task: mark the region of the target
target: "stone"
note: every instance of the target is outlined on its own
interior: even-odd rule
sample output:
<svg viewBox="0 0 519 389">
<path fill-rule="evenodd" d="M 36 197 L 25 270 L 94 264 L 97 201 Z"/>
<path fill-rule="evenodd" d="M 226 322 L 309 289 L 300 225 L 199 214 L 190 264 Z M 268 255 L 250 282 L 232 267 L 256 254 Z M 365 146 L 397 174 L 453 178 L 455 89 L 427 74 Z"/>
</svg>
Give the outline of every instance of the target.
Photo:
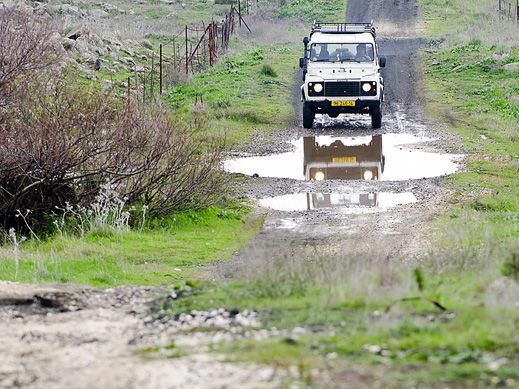
<svg viewBox="0 0 519 389">
<path fill-rule="evenodd" d="M 70 51 L 71 50 L 75 47 L 76 41 L 72 39 L 67 38 L 63 38 L 61 41 L 61 43 L 63 47 L 66 51 Z"/>
<path fill-rule="evenodd" d="M 511 63 L 504 65 L 504 69 L 508 71 L 512 71 L 517 70 L 519 69 L 519 62 L 513 62 L 515 63 Z"/>
<path fill-rule="evenodd" d="M 507 53 L 493 53 L 492 55 L 492 59 L 496 61 L 500 61 L 508 57 L 510 55 Z"/>
</svg>

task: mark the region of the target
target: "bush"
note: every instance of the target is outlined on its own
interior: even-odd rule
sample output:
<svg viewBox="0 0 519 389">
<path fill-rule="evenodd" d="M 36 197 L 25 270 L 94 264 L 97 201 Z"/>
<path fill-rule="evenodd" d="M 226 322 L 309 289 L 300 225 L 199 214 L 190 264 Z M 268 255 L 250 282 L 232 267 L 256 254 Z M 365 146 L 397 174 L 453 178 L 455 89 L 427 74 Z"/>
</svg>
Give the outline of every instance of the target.
<svg viewBox="0 0 519 389">
<path fill-rule="evenodd" d="M 513 253 L 508 260 L 505 261 L 502 267 L 502 273 L 504 276 L 509 277 L 513 279 L 518 282 L 519 282 L 519 253 Z"/>
<path fill-rule="evenodd" d="M 202 123 L 173 123 L 166 112 L 158 108 L 144 108 L 131 101 L 124 105 L 113 96 L 95 88 L 88 90 L 74 86 L 72 80 L 66 78 L 35 85 L 16 105 L 18 109 L 6 111 L 0 126 L 0 222 L 6 227 L 14 224 L 16 209 L 30 209 L 32 218 L 40 221 L 57 207 L 63 208 L 66 203 L 88 205 L 94 200 L 103 184 L 107 183 L 126 200 L 128 205 L 139 203 L 149 205 L 151 213 L 167 213 L 180 208 L 211 204 L 223 190 L 226 180 L 221 168 L 224 141 L 220 138 L 202 136 Z"/>
<path fill-rule="evenodd" d="M 32 11 L 17 5 L 0 7 L 0 108 L 7 104 L 11 95 L 17 88 L 21 88 L 26 81 L 36 72 L 47 68 L 57 61 L 57 45 L 53 37 L 53 31 L 44 19 L 39 18 L 33 15 Z"/>
<path fill-rule="evenodd" d="M 276 77 L 278 76 L 276 71 L 272 68 L 272 66 L 265 64 L 261 69 L 261 74 L 262 74 L 269 77 Z"/>
<path fill-rule="evenodd" d="M 134 204 L 147 205 L 151 214 L 162 214 L 189 207 L 210 205 L 223 193 L 227 177 L 221 169 L 224 145 L 223 138 L 204 136 L 202 122 L 175 123 L 161 107 L 144 107 L 133 101 L 122 101 L 111 92 L 107 94 L 100 87 L 76 85 L 75 80 L 63 72 L 52 68 L 53 48 L 43 41 L 52 35 L 51 30 L 28 11 L 18 8 L 0 9 L 0 97 L 4 103 L 0 108 L 0 226 L 7 228 L 18 226 L 31 227 L 25 218 L 16 218 L 16 214 L 30 215 L 30 222 L 39 227 L 48 227 L 48 216 L 56 210 L 79 206 L 87 207 L 94 202 L 104 184 L 118 193 L 128 207 Z M 17 35 L 20 31 L 27 34 L 34 42 Z M 42 37 L 33 34 L 31 27 L 42 33 Z M 6 44 L 18 44 L 15 49 Z"/>
</svg>

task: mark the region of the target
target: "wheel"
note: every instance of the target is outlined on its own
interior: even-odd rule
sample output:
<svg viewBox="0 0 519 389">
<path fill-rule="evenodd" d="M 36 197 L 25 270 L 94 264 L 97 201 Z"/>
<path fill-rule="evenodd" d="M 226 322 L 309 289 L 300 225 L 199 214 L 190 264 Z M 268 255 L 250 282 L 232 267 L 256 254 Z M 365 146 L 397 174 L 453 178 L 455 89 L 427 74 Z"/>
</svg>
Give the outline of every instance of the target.
<svg viewBox="0 0 519 389">
<path fill-rule="evenodd" d="M 303 106 L 303 127 L 309 129 L 313 127 L 313 123 L 315 116 L 315 114 L 310 106 L 306 103 L 304 103 Z"/>
<path fill-rule="evenodd" d="M 372 128 L 380 128 L 382 124 L 382 111 L 380 103 L 379 105 L 374 106 L 371 111 L 372 124 Z"/>
<path fill-rule="evenodd" d="M 331 118 L 337 118 L 339 115 L 339 113 L 335 112 L 333 113 L 328 113 L 328 116 Z"/>
</svg>

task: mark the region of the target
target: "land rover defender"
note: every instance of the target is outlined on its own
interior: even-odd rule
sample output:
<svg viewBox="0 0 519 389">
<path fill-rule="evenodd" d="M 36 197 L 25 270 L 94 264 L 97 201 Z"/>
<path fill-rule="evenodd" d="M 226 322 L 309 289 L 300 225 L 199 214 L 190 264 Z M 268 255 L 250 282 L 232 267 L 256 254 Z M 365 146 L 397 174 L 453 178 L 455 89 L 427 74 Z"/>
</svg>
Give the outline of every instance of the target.
<svg viewBox="0 0 519 389">
<path fill-rule="evenodd" d="M 336 118 L 341 114 L 370 114 L 373 128 L 380 128 L 382 121 L 382 105 L 384 94 L 384 85 L 380 70 L 386 63 L 386 59 L 379 56 L 378 48 L 376 42 L 376 30 L 372 23 L 328 23 L 314 22 L 310 37 L 304 37 L 304 55 L 300 60 L 300 66 L 303 71 L 303 79 L 304 83 L 301 88 L 303 105 L 303 127 L 312 128 L 316 114 L 326 114 L 332 118 Z"/>
</svg>

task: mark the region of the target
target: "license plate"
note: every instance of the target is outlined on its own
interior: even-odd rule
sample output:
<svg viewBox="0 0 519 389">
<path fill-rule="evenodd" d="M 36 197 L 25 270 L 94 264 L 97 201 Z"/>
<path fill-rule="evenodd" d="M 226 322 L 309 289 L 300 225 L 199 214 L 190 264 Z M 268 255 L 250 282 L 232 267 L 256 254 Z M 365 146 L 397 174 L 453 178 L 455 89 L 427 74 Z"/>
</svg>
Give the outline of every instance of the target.
<svg viewBox="0 0 519 389">
<path fill-rule="evenodd" d="M 334 157 L 332 158 L 332 162 L 337 163 L 355 163 L 357 160 L 355 156 L 350 156 L 352 157 Z"/>
<path fill-rule="evenodd" d="M 332 107 L 355 107 L 355 101 L 348 100 L 346 101 L 332 101 Z"/>
</svg>

